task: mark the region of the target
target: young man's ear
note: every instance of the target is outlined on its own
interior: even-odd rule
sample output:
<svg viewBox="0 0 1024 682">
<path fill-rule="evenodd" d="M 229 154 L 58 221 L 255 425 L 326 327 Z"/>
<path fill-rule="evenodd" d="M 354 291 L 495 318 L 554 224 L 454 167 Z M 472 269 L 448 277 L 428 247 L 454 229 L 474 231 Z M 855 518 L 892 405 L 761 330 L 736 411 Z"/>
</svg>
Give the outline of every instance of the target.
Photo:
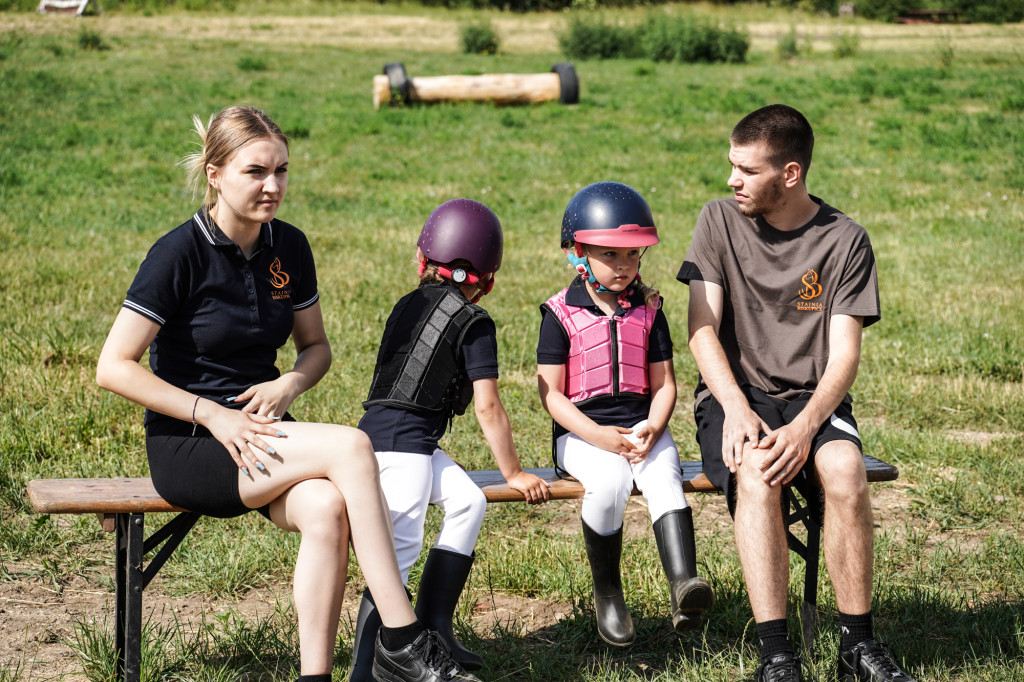
<svg viewBox="0 0 1024 682">
<path fill-rule="evenodd" d="M 804 175 L 803 170 L 799 163 L 792 161 L 783 166 L 783 170 L 784 182 L 787 187 L 794 187 L 802 181 Z"/>
</svg>

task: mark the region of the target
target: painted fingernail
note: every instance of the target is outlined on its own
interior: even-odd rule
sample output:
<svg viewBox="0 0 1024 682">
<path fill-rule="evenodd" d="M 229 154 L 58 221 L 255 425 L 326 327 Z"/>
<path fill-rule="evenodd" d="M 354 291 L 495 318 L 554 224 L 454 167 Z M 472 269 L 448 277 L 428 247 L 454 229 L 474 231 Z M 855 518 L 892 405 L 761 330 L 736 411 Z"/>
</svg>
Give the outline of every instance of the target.
<svg viewBox="0 0 1024 682">
<path fill-rule="evenodd" d="M 237 398 L 237 396 L 231 396 L 226 399 L 228 403 L 229 402 L 234 402 Z"/>
<path fill-rule="evenodd" d="M 266 467 L 260 462 L 256 462 L 255 465 L 260 471 L 265 471 Z M 273 450 L 271 448 L 270 454 L 274 454 Z"/>
<path fill-rule="evenodd" d="M 275 434 L 279 437 L 286 437 L 287 435 L 285 432 L 278 430 Z"/>
<path fill-rule="evenodd" d="M 246 466 L 245 468 L 244 465 L 241 469 L 241 470 L 246 476 L 250 476 L 250 473 Z"/>
<path fill-rule="evenodd" d="M 267 451 L 268 453 L 272 455 L 276 455 L 276 451 L 275 448 L 271 447 L 269 447 Z M 261 470 L 264 467 L 260 466 Z"/>
</svg>

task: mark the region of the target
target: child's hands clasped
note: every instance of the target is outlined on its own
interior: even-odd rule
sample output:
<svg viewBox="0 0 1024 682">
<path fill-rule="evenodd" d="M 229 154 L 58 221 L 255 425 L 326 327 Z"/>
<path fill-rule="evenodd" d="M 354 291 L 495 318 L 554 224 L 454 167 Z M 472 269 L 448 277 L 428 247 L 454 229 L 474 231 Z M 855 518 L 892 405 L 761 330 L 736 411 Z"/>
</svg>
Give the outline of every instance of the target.
<svg viewBox="0 0 1024 682">
<path fill-rule="evenodd" d="M 633 433 L 630 428 L 611 426 L 597 426 L 587 440 L 590 444 L 603 450 L 631 458 L 636 457 L 636 447 L 627 436 Z"/>
<path fill-rule="evenodd" d="M 645 460 L 654 444 L 661 436 L 663 429 L 657 429 L 648 424 L 644 424 L 642 427 L 633 432 L 629 439 L 634 445 L 635 449 L 633 453 L 633 457 L 629 460 L 631 464 L 639 463 Z"/>
<path fill-rule="evenodd" d="M 523 494 L 529 504 L 542 504 L 550 499 L 549 484 L 535 475 L 521 470 L 519 473 L 510 477 L 507 481 L 510 488 L 517 490 Z"/>
</svg>

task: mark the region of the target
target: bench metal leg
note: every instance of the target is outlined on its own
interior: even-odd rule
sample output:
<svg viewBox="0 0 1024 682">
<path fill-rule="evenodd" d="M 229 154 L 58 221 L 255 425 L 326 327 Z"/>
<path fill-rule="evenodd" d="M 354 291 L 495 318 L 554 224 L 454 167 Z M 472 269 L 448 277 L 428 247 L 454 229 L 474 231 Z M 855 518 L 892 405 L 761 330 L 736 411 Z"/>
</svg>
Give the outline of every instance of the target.
<svg viewBox="0 0 1024 682">
<path fill-rule="evenodd" d="M 124 673 L 124 642 L 126 603 L 126 573 L 124 568 L 127 564 L 127 545 L 125 534 L 127 527 L 127 514 L 115 514 L 115 637 L 116 673 L 118 677 L 122 677 Z"/>
<path fill-rule="evenodd" d="M 201 515 L 191 512 L 182 512 L 147 539 L 145 539 L 144 513 L 118 513 L 115 519 L 115 604 L 116 612 L 115 639 L 117 676 L 127 682 L 140 682 L 141 673 L 142 605 L 144 590 L 167 560 L 195 525 Z M 157 548 L 161 547 L 148 566 L 144 566 L 144 556 Z"/>
<path fill-rule="evenodd" d="M 116 616 L 115 641 L 117 656 L 117 673 L 126 682 L 138 682 L 141 678 L 141 641 L 144 539 L 144 513 L 123 513 L 117 515 L 116 523 L 117 563 L 116 568 Z"/>
</svg>

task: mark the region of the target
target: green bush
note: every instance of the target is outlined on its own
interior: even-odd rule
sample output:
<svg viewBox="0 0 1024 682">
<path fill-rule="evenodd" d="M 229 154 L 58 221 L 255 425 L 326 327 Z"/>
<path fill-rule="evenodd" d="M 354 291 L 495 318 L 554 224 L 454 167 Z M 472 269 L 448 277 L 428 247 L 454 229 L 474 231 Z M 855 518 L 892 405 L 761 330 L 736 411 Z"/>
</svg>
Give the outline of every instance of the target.
<svg viewBox="0 0 1024 682">
<path fill-rule="evenodd" d="M 237 67 L 240 71 L 254 72 L 258 72 L 267 70 L 267 64 L 265 59 L 258 56 L 244 55 L 239 57 L 236 63 Z"/>
<path fill-rule="evenodd" d="M 798 32 L 794 24 L 788 32 L 780 36 L 777 45 L 777 51 L 780 58 L 784 60 L 792 59 L 800 55 L 801 49 Z"/>
<path fill-rule="evenodd" d="M 655 62 L 721 62 L 736 63 L 745 61 L 750 39 L 742 31 L 692 19 L 660 16 L 649 16 L 644 24 L 632 27 L 606 23 L 602 18 L 585 19 L 577 15 L 570 21 L 569 30 L 558 38 L 564 54 L 573 59 L 607 58 L 634 58 L 645 57 Z"/>
<path fill-rule="evenodd" d="M 640 30 L 640 40 L 646 57 L 654 61 L 670 61 L 690 63 L 705 62 L 744 62 L 750 42 L 743 33 L 734 29 L 720 27 L 716 24 L 704 23 L 691 18 L 674 18 L 651 16 Z"/>
<path fill-rule="evenodd" d="M 495 54 L 499 51 L 500 41 L 498 35 L 490 21 L 483 20 L 462 25 L 460 29 L 461 44 L 463 52 L 467 54 Z"/>
<path fill-rule="evenodd" d="M 974 0 L 954 0 L 953 5 L 963 11 L 963 19 L 971 22 L 996 24 L 1005 23 L 1015 23 L 1024 20 L 1024 4 L 1019 0 L 988 0 L 981 2 Z"/>
<path fill-rule="evenodd" d="M 922 4 L 922 0 L 857 0 L 856 9 L 857 14 L 864 18 L 882 21 L 891 21 L 911 9 L 920 8 Z"/>
<path fill-rule="evenodd" d="M 850 31 L 846 31 L 838 30 L 833 37 L 833 53 L 836 58 L 840 59 L 853 57 L 858 53 L 860 45 L 858 33 L 854 30 Z"/>
<path fill-rule="evenodd" d="M 104 51 L 110 48 L 103 39 L 102 35 L 98 32 L 86 29 L 82 29 L 78 36 L 78 44 L 81 49 L 88 50 Z"/>
<path fill-rule="evenodd" d="M 572 59 L 599 59 L 639 57 L 641 52 L 635 40 L 635 29 L 629 27 L 606 23 L 602 18 L 586 19 L 577 14 L 570 19 L 568 30 L 558 37 L 560 47 L 565 55 Z"/>
</svg>

